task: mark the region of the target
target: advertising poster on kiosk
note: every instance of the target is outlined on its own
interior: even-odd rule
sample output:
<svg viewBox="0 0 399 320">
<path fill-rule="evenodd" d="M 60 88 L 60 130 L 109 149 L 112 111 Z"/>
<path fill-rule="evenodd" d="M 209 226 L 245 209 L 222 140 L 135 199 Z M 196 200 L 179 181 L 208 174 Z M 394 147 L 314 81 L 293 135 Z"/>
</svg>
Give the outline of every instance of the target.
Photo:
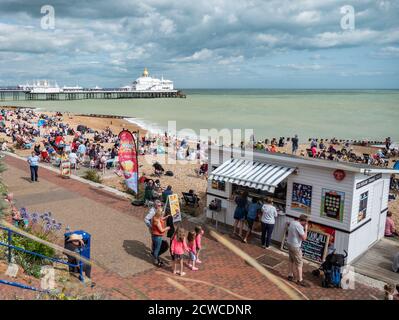
<svg viewBox="0 0 399 320">
<path fill-rule="evenodd" d="M 131 132 L 127 130 L 124 130 L 119 133 L 120 145 L 118 154 L 119 164 L 124 176 L 127 188 L 131 190 L 137 194 L 138 190 L 138 173 L 137 152 L 135 140 Z"/>
<path fill-rule="evenodd" d="M 326 189 L 322 189 L 321 215 L 321 216 L 341 221 L 343 220 L 343 216 L 344 204 L 345 193 L 337 191 Z"/>
<path fill-rule="evenodd" d="M 291 209 L 298 212 L 309 215 L 311 213 L 312 191 L 312 186 L 307 185 L 293 182 L 293 185 L 292 194 Z"/>
</svg>

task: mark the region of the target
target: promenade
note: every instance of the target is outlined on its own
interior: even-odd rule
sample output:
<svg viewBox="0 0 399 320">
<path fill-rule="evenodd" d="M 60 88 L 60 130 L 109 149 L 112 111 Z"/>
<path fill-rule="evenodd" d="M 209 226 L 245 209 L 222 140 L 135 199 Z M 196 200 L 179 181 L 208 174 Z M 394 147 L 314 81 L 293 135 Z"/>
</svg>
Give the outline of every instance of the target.
<svg viewBox="0 0 399 320">
<path fill-rule="evenodd" d="M 286 294 L 237 256 L 206 235 L 204 239 L 202 257 L 203 263 L 197 272 L 187 271 L 186 277 L 173 276 L 170 265 L 160 269 L 153 266 L 149 253 L 150 239 L 148 231 L 143 222 L 145 208 L 132 206 L 129 201 L 73 179 L 63 179 L 53 172 L 43 168 L 39 168 L 39 183 L 31 183 L 28 174 L 28 168 L 26 162 L 6 155 L 5 160 L 8 169 L 2 174 L 2 178 L 12 192 L 18 207 L 26 207 L 29 212 L 51 212 L 56 219 L 73 230 L 83 229 L 92 235 L 92 257 L 108 270 L 94 267 L 92 276 L 97 285 L 93 290 L 101 289 L 106 291 L 110 297 L 120 299 L 287 299 Z M 315 278 L 310 274 L 314 267 L 305 264 L 305 279 L 311 284 L 310 288 L 295 287 L 305 296 L 310 299 L 380 299 L 384 296 L 380 290 L 356 283 L 356 290 L 328 289 L 321 288 L 320 279 Z M 263 264 L 268 270 L 285 280 L 288 258 L 276 250 L 266 250 L 254 244 L 245 244 L 226 235 L 233 243 Z M 171 278 L 185 287 L 189 291 L 183 292 L 166 279 Z M 184 220 L 184 226 L 190 230 L 195 224 Z M 164 258 L 169 259 L 167 253 Z"/>
</svg>

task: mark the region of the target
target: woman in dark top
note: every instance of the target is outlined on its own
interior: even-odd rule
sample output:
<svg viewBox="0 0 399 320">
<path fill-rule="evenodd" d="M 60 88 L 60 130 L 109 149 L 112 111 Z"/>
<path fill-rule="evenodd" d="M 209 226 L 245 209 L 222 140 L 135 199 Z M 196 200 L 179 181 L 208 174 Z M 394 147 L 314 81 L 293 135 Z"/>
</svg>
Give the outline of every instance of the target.
<svg viewBox="0 0 399 320">
<path fill-rule="evenodd" d="M 170 212 L 170 208 L 166 208 L 166 226 L 170 228 L 167 232 L 166 236 L 169 238 L 169 251 L 171 247 L 171 245 L 172 239 L 175 233 L 175 227 L 173 219 L 173 217 Z M 170 253 L 173 261 L 174 259 L 174 258 L 171 252 Z"/>
<path fill-rule="evenodd" d="M 248 193 L 245 191 L 235 198 L 235 202 L 237 206 L 234 213 L 234 218 L 235 220 L 233 233 L 237 235 L 242 238 L 243 237 L 242 233 L 243 225 L 244 220 L 246 216 L 248 201 L 247 196 L 248 198 Z M 237 226 L 239 229 L 239 234 L 237 234 L 236 229 L 237 231 Z"/>
</svg>

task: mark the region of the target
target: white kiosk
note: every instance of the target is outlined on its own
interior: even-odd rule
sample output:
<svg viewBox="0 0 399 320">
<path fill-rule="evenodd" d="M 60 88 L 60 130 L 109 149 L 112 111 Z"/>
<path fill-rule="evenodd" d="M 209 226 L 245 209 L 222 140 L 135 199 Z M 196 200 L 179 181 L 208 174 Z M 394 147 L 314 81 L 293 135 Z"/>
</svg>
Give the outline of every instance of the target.
<svg viewBox="0 0 399 320">
<path fill-rule="evenodd" d="M 282 243 L 287 223 L 303 214 L 309 215 L 311 229 L 317 230 L 324 234 L 328 235 L 329 246 L 335 248 L 337 253 L 348 252 L 347 263 L 351 263 L 384 235 L 386 214 L 388 209 L 388 202 L 390 175 L 399 171 L 391 169 L 375 167 L 361 164 L 299 157 L 280 153 L 258 152 L 254 151 L 250 161 L 242 157 L 242 150 L 229 148 L 211 147 L 208 151 L 208 157 L 210 172 L 207 191 L 207 205 L 214 199 L 219 199 L 226 216 L 218 215 L 214 218 L 229 225 L 234 223 L 233 217 L 236 206 L 234 199 L 235 195 L 244 190 L 248 192 L 250 198 L 255 197 L 260 200 L 266 197 L 271 197 L 279 213 L 273 233 L 272 240 Z M 212 211 L 207 209 L 207 217 L 212 219 Z"/>
</svg>

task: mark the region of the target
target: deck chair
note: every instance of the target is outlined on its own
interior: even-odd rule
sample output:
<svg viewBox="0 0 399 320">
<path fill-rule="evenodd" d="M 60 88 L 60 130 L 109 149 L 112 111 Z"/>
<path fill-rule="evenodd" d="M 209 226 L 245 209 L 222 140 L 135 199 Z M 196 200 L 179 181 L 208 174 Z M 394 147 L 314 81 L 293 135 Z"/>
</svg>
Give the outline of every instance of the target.
<svg viewBox="0 0 399 320">
<path fill-rule="evenodd" d="M 199 197 L 195 194 L 193 194 L 182 192 L 184 203 L 187 206 L 194 207 L 192 208 L 199 207 L 198 198 Z"/>
</svg>

